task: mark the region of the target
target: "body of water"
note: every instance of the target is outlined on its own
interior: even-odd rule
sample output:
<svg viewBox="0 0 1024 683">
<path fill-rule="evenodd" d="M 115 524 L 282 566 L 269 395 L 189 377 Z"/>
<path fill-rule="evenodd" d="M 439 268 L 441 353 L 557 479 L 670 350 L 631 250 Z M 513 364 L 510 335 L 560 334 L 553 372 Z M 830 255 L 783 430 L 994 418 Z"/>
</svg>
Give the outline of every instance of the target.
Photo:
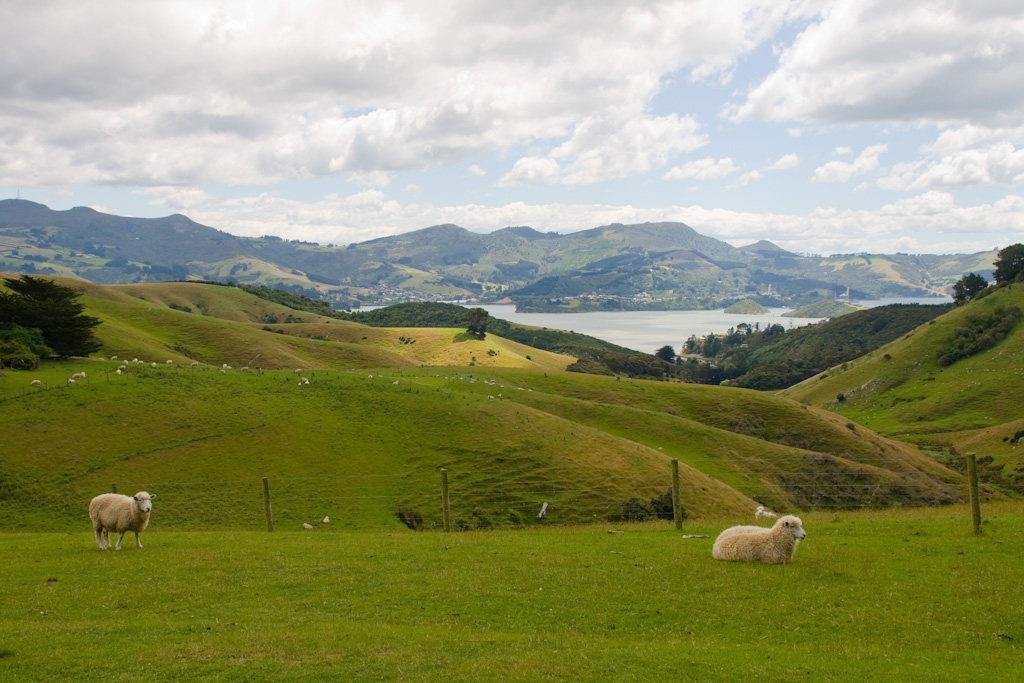
<svg viewBox="0 0 1024 683">
<path fill-rule="evenodd" d="M 726 314 L 723 309 L 694 311 L 648 311 L 567 313 L 516 313 L 514 305 L 482 305 L 491 316 L 531 326 L 572 331 L 599 338 L 624 347 L 648 353 L 667 345 L 679 352 L 682 345 L 692 334 L 701 337 L 712 333 L 721 334 L 743 323 L 753 326 L 759 323 L 761 330 L 772 324 L 780 324 L 788 329 L 819 322 L 815 319 L 782 317 L 792 308 L 771 308 L 769 313 L 758 315 Z M 921 303 L 932 304 L 949 303 L 950 299 L 930 298 L 901 298 L 867 301 L 856 301 L 856 305 L 867 307 L 898 303 Z"/>
<path fill-rule="evenodd" d="M 588 335 L 628 348 L 651 354 L 667 344 L 679 353 L 684 342 L 692 335 L 702 337 L 711 334 L 722 334 L 743 323 L 753 326 L 759 323 L 761 330 L 772 324 L 780 324 L 789 329 L 819 322 L 815 319 L 782 317 L 793 308 L 775 308 L 762 315 L 725 314 L 724 309 L 692 311 L 642 311 L 574 313 L 516 313 L 514 305 L 469 305 L 485 309 L 493 317 L 536 327 L 571 331 Z M 898 298 L 853 302 L 857 305 L 869 308 L 887 304 L 906 303 L 941 304 L 952 299 L 933 298 Z M 372 310 L 380 307 L 368 306 L 360 310 Z"/>
</svg>

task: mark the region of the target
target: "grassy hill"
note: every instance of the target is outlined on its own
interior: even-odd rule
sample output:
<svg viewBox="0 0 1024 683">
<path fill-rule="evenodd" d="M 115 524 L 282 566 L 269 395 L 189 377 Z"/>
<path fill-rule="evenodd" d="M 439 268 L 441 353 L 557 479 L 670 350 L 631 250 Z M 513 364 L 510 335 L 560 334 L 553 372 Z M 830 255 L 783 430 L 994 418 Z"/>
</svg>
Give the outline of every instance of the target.
<svg viewBox="0 0 1024 683">
<path fill-rule="evenodd" d="M 82 207 L 60 212 L 23 199 L 0 200 L 0 270 L 82 278 L 97 283 L 127 283 L 198 279 L 284 287 L 346 307 L 361 301 L 388 304 L 411 300 L 500 299 L 510 295 L 518 305 L 538 310 L 711 309 L 740 295 L 769 291 L 758 303 L 781 306 L 780 297 L 793 305 L 830 297 L 848 288 L 853 296 L 868 297 L 942 294 L 967 271 L 989 273 L 996 252 L 949 256 L 866 255 L 798 256 L 765 243 L 742 249 L 698 233 L 683 223 L 612 224 L 568 234 L 542 233 L 527 227 L 505 228 L 483 235 L 452 225 L 442 225 L 345 246 L 322 245 L 274 237 L 242 238 L 199 224 L 181 215 L 147 219 L 113 216 Z"/>
<path fill-rule="evenodd" d="M 139 357 L 149 362 L 170 360 L 187 364 L 192 361 L 215 365 L 248 366 L 264 368 L 328 367 L 336 369 L 371 367 L 409 367 L 421 365 L 454 365 L 498 367 L 531 367 L 543 370 L 563 369 L 575 359 L 538 350 L 493 335 L 482 341 L 466 334 L 464 328 L 432 329 L 396 328 L 375 328 L 293 309 L 262 299 L 237 288 L 197 283 L 171 283 L 99 286 L 74 283 L 83 290 L 87 313 L 105 321 L 97 330 L 104 356 L 118 355 L 121 359 Z"/>
<path fill-rule="evenodd" d="M 723 311 L 728 314 L 743 314 L 758 315 L 768 313 L 769 309 L 765 307 L 753 300 L 749 299 L 744 299 L 731 305 Z"/>
<path fill-rule="evenodd" d="M 6 371 L 0 379 L 0 398 L 5 422 L 0 467 L 0 526 L 75 526 L 84 502 L 116 481 L 122 488 L 163 493 L 168 524 L 250 527 L 263 525 L 260 477 L 274 481 L 275 515 L 292 525 L 331 514 L 359 527 L 399 526 L 396 512 L 403 507 L 420 513 L 427 527 L 439 525 L 439 468 L 451 470 L 455 515 L 463 527 L 535 523 L 541 503 L 550 503 L 549 522 L 616 518 L 628 498 L 655 499 L 669 488 L 670 458 L 681 460 L 684 506 L 691 517 L 746 516 L 759 502 L 779 510 L 830 509 L 949 503 L 964 498 L 964 479 L 911 447 L 885 438 L 833 413 L 754 391 L 564 373 L 569 358 L 490 335 L 483 342 L 456 328 L 374 328 L 288 309 L 233 287 L 178 283 L 159 285 L 87 286 L 82 300 L 104 323 L 97 328 L 107 359 L 72 359 L 31 373 Z M 35 502 L 57 490 L 60 503 L 41 509 Z M 83 370 L 89 378 L 69 387 L 67 377 Z M 143 359 L 117 374 L 120 362 Z M 262 323 L 270 315 L 294 322 Z"/>
<path fill-rule="evenodd" d="M 1009 440 L 1022 427 L 1020 406 L 1024 404 L 1024 324 L 1018 322 L 1008 335 L 992 347 L 948 365 L 942 365 L 943 349 L 972 325 L 971 320 L 987 319 L 1013 306 L 1024 309 L 1024 285 L 1009 285 L 937 318 L 857 360 L 829 370 L 781 392 L 783 396 L 831 410 L 884 435 L 912 441 L 930 448 L 977 452 L 979 456 L 991 456 L 1011 469 L 1021 466 L 1020 447 Z"/>
<path fill-rule="evenodd" d="M 826 321 L 786 331 L 780 324 L 762 329 L 720 336 L 720 350 L 712 360 L 713 369 L 732 386 L 769 390 L 783 389 L 838 364 L 855 360 L 940 315 L 952 309 L 952 305 L 893 304 L 861 310 Z M 703 349 L 708 340 L 695 340 L 694 350 Z"/>
<path fill-rule="evenodd" d="M 784 317 L 807 318 L 835 318 L 851 314 L 864 309 L 848 303 L 831 300 L 819 301 L 789 312 L 783 314 Z"/>
</svg>

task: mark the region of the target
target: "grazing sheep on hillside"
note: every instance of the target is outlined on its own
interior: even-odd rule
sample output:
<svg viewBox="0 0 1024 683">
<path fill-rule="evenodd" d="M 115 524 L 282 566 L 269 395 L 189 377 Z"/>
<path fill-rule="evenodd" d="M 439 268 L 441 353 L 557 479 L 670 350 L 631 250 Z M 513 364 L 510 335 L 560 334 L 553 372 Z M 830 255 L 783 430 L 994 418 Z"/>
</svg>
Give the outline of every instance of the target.
<svg viewBox="0 0 1024 683">
<path fill-rule="evenodd" d="M 41 380 L 35 379 L 37 380 L 32 380 L 30 383 L 31 386 L 41 386 L 42 384 Z"/>
<path fill-rule="evenodd" d="M 768 510 L 762 506 L 759 505 L 755 511 L 755 519 L 759 519 L 763 517 L 771 519 L 777 517 L 777 514 Z"/>
<path fill-rule="evenodd" d="M 73 379 L 85 379 L 86 377 L 86 373 L 82 372 L 77 372 L 79 373 L 74 373 L 72 376 Z"/>
<path fill-rule="evenodd" d="M 75 380 L 70 378 L 67 380 L 67 384 L 69 385 L 73 385 L 75 384 Z"/>
<path fill-rule="evenodd" d="M 173 365 L 173 360 L 167 360 L 166 363 L 168 365 Z"/>
<path fill-rule="evenodd" d="M 118 356 L 114 355 L 110 357 L 110 360 L 113 361 L 118 359 Z"/>
<path fill-rule="evenodd" d="M 191 368 L 197 368 L 199 365 L 200 364 L 196 361 L 193 361 L 190 365 Z"/>
<path fill-rule="evenodd" d="M 782 564 L 789 563 L 800 540 L 806 537 L 801 520 L 795 516 L 787 515 L 777 520 L 771 528 L 756 526 L 737 526 L 727 529 L 720 534 L 713 545 L 712 554 L 715 559 L 734 561 L 758 561 L 768 564 Z"/>
<path fill-rule="evenodd" d="M 110 547 L 109 535 L 111 531 L 120 534 L 114 550 L 120 550 L 121 542 L 125 534 L 129 531 L 135 532 L 137 547 L 142 548 L 140 535 L 147 527 L 152 507 L 151 500 L 157 496 L 142 491 L 132 497 L 112 493 L 102 494 L 93 498 L 88 509 L 97 543 L 102 551 Z"/>
</svg>

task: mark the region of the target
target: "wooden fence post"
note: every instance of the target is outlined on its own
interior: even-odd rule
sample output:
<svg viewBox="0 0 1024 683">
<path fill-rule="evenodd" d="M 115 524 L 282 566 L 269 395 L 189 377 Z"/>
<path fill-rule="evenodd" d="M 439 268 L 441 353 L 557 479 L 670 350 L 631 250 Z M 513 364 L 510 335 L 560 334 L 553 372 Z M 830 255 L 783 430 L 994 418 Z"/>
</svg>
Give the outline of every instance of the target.
<svg viewBox="0 0 1024 683">
<path fill-rule="evenodd" d="M 972 513 L 972 521 L 973 529 L 975 534 L 980 534 L 981 530 L 980 525 L 981 521 L 978 479 L 976 463 L 976 454 L 970 451 L 966 456 L 968 472 L 970 501 Z"/>
<path fill-rule="evenodd" d="M 682 514 L 681 499 L 679 479 L 679 463 L 677 458 L 672 458 L 672 499 L 675 527 L 678 531 L 682 529 Z"/>
<path fill-rule="evenodd" d="M 268 477 L 262 477 L 265 512 L 268 532 L 273 532 L 273 521 L 271 507 L 270 495 Z"/>
<path fill-rule="evenodd" d="M 443 528 L 446 532 L 451 531 L 450 514 L 449 486 L 448 479 L 448 473 L 445 468 L 441 468 L 442 492 L 442 504 Z"/>
<path fill-rule="evenodd" d="M 118 491 L 117 485 L 116 483 L 112 483 L 111 486 L 111 490 L 113 493 L 117 493 Z"/>
</svg>

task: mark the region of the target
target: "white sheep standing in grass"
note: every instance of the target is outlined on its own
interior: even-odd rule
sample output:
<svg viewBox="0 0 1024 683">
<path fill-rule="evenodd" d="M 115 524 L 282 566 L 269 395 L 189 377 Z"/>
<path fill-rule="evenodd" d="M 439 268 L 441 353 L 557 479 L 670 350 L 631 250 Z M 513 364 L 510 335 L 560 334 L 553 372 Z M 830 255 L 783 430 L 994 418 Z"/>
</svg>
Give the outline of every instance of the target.
<svg viewBox="0 0 1024 683">
<path fill-rule="evenodd" d="M 777 518 L 777 514 L 768 510 L 763 506 L 759 505 L 755 511 L 755 519 L 759 519 L 763 517 L 767 519 L 772 519 Z"/>
<path fill-rule="evenodd" d="M 779 518 L 772 527 L 748 526 L 734 526 L 723 531 L 717 538 L 713 546 L 712 554 L 715 559 L 733 561 L 761 562 L 768 564 L 785 564 L 790 562 L 799 542 L 806 537 L 801 520 L 794 516 L 789 515 Z"/>
<path fill-rule="evenodd" d="M 97 543 L 102 551 L 110 547 L 109 535 L 111 531 L 120 534 L 114 549 L 120 551 L 122 538 L 129 531 L 134 531 L 138 548 L 142 548 L 140 535 L 147 527 L 152 507 L 152 501 L 156 496 L 142 490 L 132 497 L 113 493 L 102 494 L 93 498 L 90 503 L 89 512 Z"/>
</svg>

